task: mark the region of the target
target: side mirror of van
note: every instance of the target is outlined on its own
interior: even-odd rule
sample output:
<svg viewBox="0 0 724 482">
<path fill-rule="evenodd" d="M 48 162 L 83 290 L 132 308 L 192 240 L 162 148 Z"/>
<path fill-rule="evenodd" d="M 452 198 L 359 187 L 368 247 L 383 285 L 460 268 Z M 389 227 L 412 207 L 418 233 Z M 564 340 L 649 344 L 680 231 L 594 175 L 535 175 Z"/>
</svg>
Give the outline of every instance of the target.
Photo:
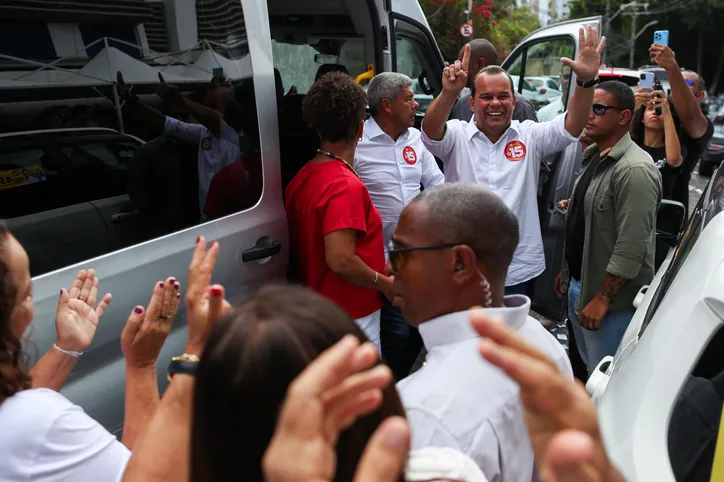
<svg viewBox="0 0 724 482">
<path fill-rule="evenodd" d="M 656 236 L 658 240 L 666 241 L 671 247 L 675 246 L 678 241 L 680 234 L 683 230 L 687 215 L 686 209 L 682 203 L 676 201 L 666 200 L 663 199 L 657 213 L 656 224 Z"/>
</svg>

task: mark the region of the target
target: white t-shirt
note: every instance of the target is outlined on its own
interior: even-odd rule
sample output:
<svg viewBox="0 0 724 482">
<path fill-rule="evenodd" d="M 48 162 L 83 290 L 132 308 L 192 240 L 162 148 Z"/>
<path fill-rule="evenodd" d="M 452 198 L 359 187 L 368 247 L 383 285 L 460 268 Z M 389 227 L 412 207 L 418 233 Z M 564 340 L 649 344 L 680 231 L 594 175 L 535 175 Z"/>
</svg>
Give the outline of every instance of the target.
<svg viewBox="0 0 724 482">
<path fill-rule="evenodd" d="M 539 171 L 542 158 L 564 149 L 579 139 L 566 131 L 565 124 L 565 113 L 548 122 L 514 121 L 496 143 L 492 143 L 477 127 L 474 122 L 455 120 L 447 121 L 444 137 L 440 142 L 431 139 L 422 131 L 422 141 L 430 152 L 444 161 L 445 182 L 466 182 L 484 185 L 502 198 L 506 205 L 517 217 L 520 233 L 518 245 L 508 271 L 506 286 L 516 285 L 527 281 L 541 274 L 545 269 L 545 259 L 538 210 L 537 195 Z"/>
<path fill-rule="evenodd" d="M 0 404 L 0 479 L 4 482 L 74 482 L 97 481 L 111 482 L 120 481 L 131 454 L 128 449 L 98 423 L 60 394 L 50 389 L 41 388 L 26 390 L 16 394 Z"/>
<path fill-rule="evenodd" d="M 189 124 L 167 116 L 164 129 L 168 133 L 173 133 L 185 141 L 198 144 L 198 153 L 197 160 L 199 183 L 199 203 L 200 211 L 203 215 L 207 195 L 213 178 L 219 171 L 239 158 L 241 153 L 239 134 L 222 119 L 220 137 L 202 124 Z"/>
</svg>

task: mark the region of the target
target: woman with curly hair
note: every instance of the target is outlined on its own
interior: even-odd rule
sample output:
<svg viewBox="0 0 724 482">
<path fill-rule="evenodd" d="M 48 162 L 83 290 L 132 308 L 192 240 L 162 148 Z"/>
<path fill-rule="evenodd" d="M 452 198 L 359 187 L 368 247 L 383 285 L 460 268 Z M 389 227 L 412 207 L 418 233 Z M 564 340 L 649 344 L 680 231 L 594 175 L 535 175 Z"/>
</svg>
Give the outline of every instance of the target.
<svg viewBox="0 0 724 482">
<path fill-rule="evenodd" d="M 178 303 L 180 285 L 172 278 L 156 283 L 149 308 L 135 307 L 121 336 L 121 347 L 126 360 L 126 411 L 122 443 L 98 423 L 58 392 L 62 387 L 81 356 L 94 337 L 99 320 L 111 300 L 111 294 L 104 295 L 97 305 L 98 281 L 93 270 L 80 270 L 69 290 L 61 290 L 55 322 L 57 341 L 32 369 L 28 371 L 21 341 L 34 316 L 32 284 L 27 253 L 0 220 L 0 454 L 0 481 L 120 481 L 131 454 L 130 450 L 159 403 L 156 375 L 156 359 L 170 328 Z"/>
<path fill-rule="evenodd" d="M 392 280 L 384 274 L 385 263 L 381 217 L 353 166 L 355 149 L 362 135 L 367 101 L 365 91 L 344 73 L 334 72 L 323 75 L 313 86 L 304 98 L 302 109 L 305 120 L 321 139 L 317 154 L 294 177 L 285 191 L 286 206 L 292 249 L 292 262 L 305 285 L 336 303 L 346 311 L 376 346 L 380 347 L 380 311 L 382 304 L 380 292 L 392 300 Z"/>
</svg>

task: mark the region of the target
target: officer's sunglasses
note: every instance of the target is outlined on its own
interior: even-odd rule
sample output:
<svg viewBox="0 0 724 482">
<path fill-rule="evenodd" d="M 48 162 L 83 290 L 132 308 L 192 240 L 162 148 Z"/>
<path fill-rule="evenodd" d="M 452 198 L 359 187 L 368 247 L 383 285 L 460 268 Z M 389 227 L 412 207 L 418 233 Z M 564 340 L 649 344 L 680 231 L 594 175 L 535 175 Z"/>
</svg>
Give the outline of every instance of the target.
<svg viewBox="0 0 724 482">
<path fill-rule="evenodd" d="M 605 115 L 608 110 L 609 109 L 613 109 L 619 111 L 623 111 L 628 109 L 612 106 L 604 104 L 594 104 L 593 103 L 592 108 L 593 113 L 597 116 L 601 116 Z"/>
<path fill-rule="evenodd" d="M 415 251 L 424 251 L 439 250 L 453 248 L 460 245 L 458 243 L 450 244 L 444 244 L 416 247 L 396 247 L 394 241 L 390 241 L 388 248 L 389 261 L 394 272 L 398 272 L 400 262 L 406 254 Z"/>
</svg>

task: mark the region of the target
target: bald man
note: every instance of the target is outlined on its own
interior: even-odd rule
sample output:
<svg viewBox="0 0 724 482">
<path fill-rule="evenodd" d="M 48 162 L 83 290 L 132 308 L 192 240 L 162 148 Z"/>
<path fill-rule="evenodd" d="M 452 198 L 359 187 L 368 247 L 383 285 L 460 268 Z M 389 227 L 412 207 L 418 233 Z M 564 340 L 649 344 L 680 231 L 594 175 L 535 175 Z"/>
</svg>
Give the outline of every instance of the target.
<svg viewBox="0 0 724 482">
<path fill-rule="evenodd" d="M 469 100 L 474 87 L 473 83 L 476 76 L 482 69 L 489 65 L 499 65 L 498 54 L 496 49 L 492 43 L 485 39 L 475 39 L 469 42 L 471 49 L 470 61 L 468 71 L 468 85 L 461 93 L 458 101 L 454 107 L 452 113 L 452 118 L 465 121 L 470 121 L 473 115 Z M 526 120 L 538 121 L 536 110 L 529 101 L 522 96 L 516 93 L 516 102 L 513 114 L 513 119 L 522 122 Z M 459 54 L 458 60 L 462 61 L 464 53 L 465 47 L 464 45 Z"/>
<path fill-rule="evenodd" d="M 518 220 L 502 199 L 481 184 L 449 183 L 425 189 L 403 209 L 389 249 L 390 268 L 393 272 L 393 302 L 400 307 L 409 323 L 418 328 L 428 353 L 425 366 L 397 384 L 412 432 L 412 449 L 431 446 L 451 447 L 471 456 L 490 481 L 527 482 L 534 480 L 535 466 L 517 385 L 478 354 L 477 347 L 480 340 L 469 323 L 469 312 L 474 306 L 483 307 L 488 315 L 498 318 L 552 360 L 570 380 L 572 375 L 566 353 L 554 337 L 529 315 L 530 299 L 523 295 L 504 296 L 507 271 L 519 241 Z"/>
</svg>

